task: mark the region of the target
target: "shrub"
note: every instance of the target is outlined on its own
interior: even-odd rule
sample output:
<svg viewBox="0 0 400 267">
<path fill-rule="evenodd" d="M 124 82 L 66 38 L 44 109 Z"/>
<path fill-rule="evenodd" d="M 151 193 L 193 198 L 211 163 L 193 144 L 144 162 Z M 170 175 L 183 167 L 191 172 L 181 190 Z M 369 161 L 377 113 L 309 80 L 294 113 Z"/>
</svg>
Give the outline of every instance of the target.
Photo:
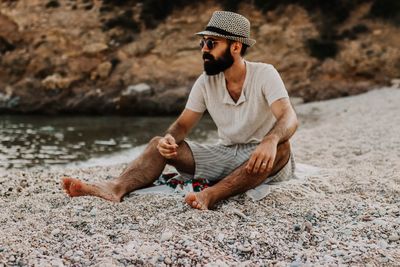
<svg viewBox="0 0 400 267">
<path fill-rule="evenodd" d="M 400 1 L 398 0 L 375 0 L 370 10 L 370 15 L 371 17 L 380 18 L 386 20 L 395 24 L 396 25 L 400 26 Z"/>
<path fill-rule="evenodd" d="M 328 40 L 320 39 L 311 39 L 307 40 L 307 46 L 310 52 L 310 55 L 321 60 L 323 60 L 327 58 L 331 58 L 335 57 L 338 51 L 338 47 L 336 43 L 336 42 Z"/>
</svg>

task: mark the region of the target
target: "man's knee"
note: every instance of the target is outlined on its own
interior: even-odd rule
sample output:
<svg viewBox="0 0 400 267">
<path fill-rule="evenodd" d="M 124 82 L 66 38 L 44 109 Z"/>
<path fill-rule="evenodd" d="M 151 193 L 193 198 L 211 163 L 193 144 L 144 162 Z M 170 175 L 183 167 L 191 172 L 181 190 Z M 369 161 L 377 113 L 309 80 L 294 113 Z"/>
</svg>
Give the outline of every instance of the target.
<svg viewBox="0 0 400 267">
<path fill-rule="evenodd" d="M 285 141 L 285 142 L 279 144 L 277 148 L 278 149 L 278 153 L 281 152 L 279 153 L 286 154 L 290 154 L 290 152 L 291 148 L 290 143 L 289 141 Z"/>
<path fill-rule="evenodd" d="M 277 153 L 275 163 L 274 165 L 276 165 L 283 162 L 284 163 L 286 163 L 289 159 L 291 151 L 290 141 L 286 141 L 278 145 L 277 149 Z"/>
<path fill-rule="evenodd" d="M 149 142 L 149 145 L 152 146 L 158 147 L 157 146 L 159 142 L 163 137 L 159 136 L 157 136 L 153 137 Z"/>
</svg>

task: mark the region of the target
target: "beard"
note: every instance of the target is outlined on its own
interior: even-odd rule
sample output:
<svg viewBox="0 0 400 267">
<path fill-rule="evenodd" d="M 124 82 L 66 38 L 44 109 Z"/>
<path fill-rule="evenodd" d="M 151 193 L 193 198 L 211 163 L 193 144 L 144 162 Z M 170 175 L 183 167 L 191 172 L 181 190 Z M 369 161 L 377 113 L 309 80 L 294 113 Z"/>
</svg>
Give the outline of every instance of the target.
<svg viewBox="0 0 400 267">
<path fill-rule="evenodd" d="M 204 61 L 204 69 L 207 75 L 216 75 L 224 71 L 230 67 L 231 67 L 234 62 L 233 56 L 232 56 L 230 51 L 230 47 L 228 47 L 220 58 L 215 59 L 214 56 L 208 53 L 204 53 L 203 56 L 203 60 L 206 59 L 210 60 L 208 61 Z"/>
</svg>

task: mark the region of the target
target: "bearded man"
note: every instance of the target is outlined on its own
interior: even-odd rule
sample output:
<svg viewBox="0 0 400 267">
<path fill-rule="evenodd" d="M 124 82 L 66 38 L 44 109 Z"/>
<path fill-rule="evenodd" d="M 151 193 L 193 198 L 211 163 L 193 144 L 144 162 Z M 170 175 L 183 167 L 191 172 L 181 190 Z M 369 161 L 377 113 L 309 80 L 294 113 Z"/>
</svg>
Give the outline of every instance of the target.
<svg viewBox="0 0 400 267">
<path fill-rule="evenodd" d="M 297 117 L 290 103 L 287 91 L 278 72 L 272 65 L 247 61 L 243 57 L 247 48 L 253 46 L 256 41 L 250 38 L 250 22 L 243 16 L 236 13 L 224 11 L 215 11 L 204 32 L 197 33 L 201 38 L 200 45 L 203 57 L 205 73 L 201 74 L 193 86 L 185 108 L 181 114 L 166 132 L 165 137 L 154 137 L 149 143 L 143 153 L 128 166 L 119 177 L 114 180 L 91 184 L 72 178 L 63 178 L 63 187 L 71 197 L 90 195 L 117 202 L 121 202 L 125 195 L 137 189 L 149 186 L 158 178 L 167 164 L 174 166 L 185 179 L 203 178 L 216 183 L 200 192 L 190 192 L 185 197 L 185 202 L 195 209 L 210 209 L 218 202 L 256 187 L 262 183 L 287 179 L 292 176 L 295 168 L 289 142 L 298 125 Z M 218 128 L 219 142 L 212 146 L 184 140 L 188 134 L 199 121 L 206 109 Z"/>
</svg>

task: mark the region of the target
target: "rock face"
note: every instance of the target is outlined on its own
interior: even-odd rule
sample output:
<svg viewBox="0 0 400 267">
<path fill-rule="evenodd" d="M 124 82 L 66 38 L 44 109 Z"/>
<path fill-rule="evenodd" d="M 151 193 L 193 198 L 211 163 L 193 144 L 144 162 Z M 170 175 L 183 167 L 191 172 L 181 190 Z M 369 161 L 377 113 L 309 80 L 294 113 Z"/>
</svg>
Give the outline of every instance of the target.
<svg viewBox="0 0 400 267">
<path fill-rule="evenodd" d="M 198 48 L 198 39 L 193 35 L 205 27 L 213 11 L 223 9 L 216 3 L 191 5 L 177 9 L 161 23 L 152 28 L 141 21 L 139 14 L 141 6 L 134 1 L 128 1 L 110 6 L 108 1 L 18 1 L 1 1 L 0 9 L 0 113 L 100 113 L 155 114 L 179 113 L 183 108 L 192 84 L 202 71 L 201 55 Z M 312 56 L 308 40 L 319 37 L 318 21 L 302 7 L 294 5 L 263 13 L 253 6 L 241 4 L 238 11 L 248 17 L 252 23 L 252 34 L 258 43 L 249 49 L 245 59 L 273 64 L 279 71 L 290 94 L 308 101 L 325 99 L 356 94 L 390 82 L 400 77 L 400 28 L 384 22 L 367 17 L 371 4 L 360 4 L 338 28 L 338 53 L 333 57 L 321 59 Z M 141 84 L 147 86 L 143 91 L 132 88 Z"/>
</svg>

